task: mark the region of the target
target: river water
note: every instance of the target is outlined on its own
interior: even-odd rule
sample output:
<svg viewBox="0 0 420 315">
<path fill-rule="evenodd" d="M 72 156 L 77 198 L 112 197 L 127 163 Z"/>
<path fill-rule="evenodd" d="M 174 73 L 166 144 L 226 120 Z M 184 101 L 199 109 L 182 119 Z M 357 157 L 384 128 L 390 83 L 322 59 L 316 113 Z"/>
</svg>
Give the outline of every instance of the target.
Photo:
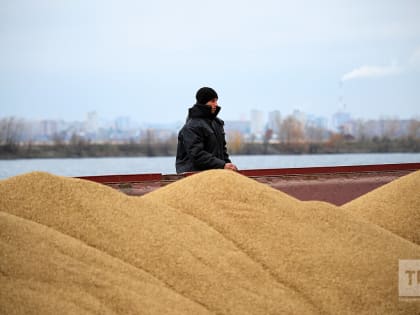
<svg viewBox="0 0 420 315">
<path fill-rule="evenodd" d="M 119 157 L 117 158 L 99 158 L 35 159 L 0 160 L 0 178 L 3 179 L 16 175 L 33 171 L 46 171 L 57 175 L 70 176 L 79 176 L 100 175 L 123 174 L 156 173 L 171 174 L 175 173 L 175 157 L 137 157 L 123 158 Z M 306 155 L 243 155 L 231 156 L 232 161 L 241 169 L 283 168 L 298 167 L 353 165 L 385 164 L 400 163 L 420 162 L 420 153 L 375 153 L 371 154 L 350 154 Z"/>
</svg>

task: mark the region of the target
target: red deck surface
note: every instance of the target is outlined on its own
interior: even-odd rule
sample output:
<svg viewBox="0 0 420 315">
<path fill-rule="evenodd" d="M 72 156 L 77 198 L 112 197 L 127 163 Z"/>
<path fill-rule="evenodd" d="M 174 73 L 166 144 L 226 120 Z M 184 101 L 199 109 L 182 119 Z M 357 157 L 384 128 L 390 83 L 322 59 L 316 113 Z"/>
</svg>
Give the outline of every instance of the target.
<svg viewBox="0 0 420 315">
<path fill-rule="evenodd" d="M 337 205 L 341 205 L 397 178 L 420 169 L 420 163 L 406 163 L 402 164 L 392 164 L 370 165 L 323 167 L 297 168 L 273 169 L 245 170 L 238 171 L 244 175 L 253 178 L 258 181 L 269 185 L 301 200 L 317 200 L 329 202 Z M 80 177 L 80 178 L 108 185 L 130 195 L 142 195 L 180 179 L 195 174 L 191 173 L 180 175 L 163 174 L 158 173 L 154 174 L 115 175 Z"/>
</svg>

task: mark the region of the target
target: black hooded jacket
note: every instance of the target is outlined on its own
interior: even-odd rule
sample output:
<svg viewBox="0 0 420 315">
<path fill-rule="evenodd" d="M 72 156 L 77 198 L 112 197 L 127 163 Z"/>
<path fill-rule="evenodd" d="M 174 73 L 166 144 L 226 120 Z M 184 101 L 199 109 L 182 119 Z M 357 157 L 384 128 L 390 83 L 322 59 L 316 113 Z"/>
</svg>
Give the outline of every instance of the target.
<svg viewBox="0 0 420 315">
<path fill-rule="evenodd" d="M 211 107 L 207 105 L 196 104 L 189 110 L 189 114 L 186 123 L 180 131 L 179 130 L 176 163 L 176 169 L 177 173 L 206 170 L 209 169 L 220 169 L 224 168 L 225 164 L 231 162 L 226 147 L 225 133 L 223 128 L 224 122 L 216 116 L 222 108 L 218 107 L 215 113 L 211 113 Z"/>
</svg>

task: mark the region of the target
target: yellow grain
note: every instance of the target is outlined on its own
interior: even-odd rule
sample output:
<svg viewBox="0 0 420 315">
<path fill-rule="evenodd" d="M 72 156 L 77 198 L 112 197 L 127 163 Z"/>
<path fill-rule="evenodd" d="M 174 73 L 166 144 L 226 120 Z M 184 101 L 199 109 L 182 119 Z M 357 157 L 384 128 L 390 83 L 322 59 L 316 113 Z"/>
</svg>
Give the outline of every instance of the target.
<svg viewBox="0 0 420 315">
<path fill-rule="evenodd" d="M 376 224 L 402 237 L 420 245 L 420 170 L 399 178 L 364 195 L 342 206 L 342 208 L 350 212 L 359 217 Z"/>
<path fill-rule="evenodd" d="M 321 202 L 302 202 L 281 192 L 231 171 L 213 170 L 188 177 L 142 197 L 130 197 L 103 185 L 36 172 L 0 181 L 0 314 L 58 314 L 284 314 L 355 314 L 417 314 L 420 306 L 416 301 L 406 302 L 398 300 L 398 259 L 420 259 L 420 246 L 353 214 L 348 210 Z"/>
</svg>

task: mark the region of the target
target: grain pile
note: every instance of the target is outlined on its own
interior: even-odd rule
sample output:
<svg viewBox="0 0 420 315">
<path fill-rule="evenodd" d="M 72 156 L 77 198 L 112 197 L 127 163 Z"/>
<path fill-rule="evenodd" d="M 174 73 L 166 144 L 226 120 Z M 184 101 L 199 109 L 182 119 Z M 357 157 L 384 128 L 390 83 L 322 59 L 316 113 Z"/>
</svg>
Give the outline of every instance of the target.
<svg viewBox="0 0 420 315">
<path fill-rule="evenodd" d="M 397 282 L 398 259 L 420 259 L 420 246 L 402 238 L 346 210 L 321 202 L 301 202 L 285 194 L 230 171 L 214 170 L 192 176 L 141 197 L 130 197 L 99 184 L 40 173 L 33 173 L 0 181 L 0 313 L 9 314 L 39 313 L 106 314 L 281 314 L 394 313 L 417 314 L 420 308 L 417 302 L 398 301 Z"/>
<path fill-rule="evenodd" d="M 420 245 L 420 171 L 417 171 L 403 177 L 399 178 L 352 201 L 342 206 L 342 208 L 347 210 L 360 217 L 378 225 L 402 237 Z"/>
<path fill-rule="evenodd" d="M 138 314 L 139 309 L 145 314 L 210 314 L 205 309 L 173 291 L 162 282 L 143 270 L 134 267 L 101 251 L 95 249 L 78 240 L 45 226 L 1 211 L 0 218 L 1 285 L 0 314 L 55 314 L 70 313 L 74 314 L 107 313 Z"/>
</svg>

